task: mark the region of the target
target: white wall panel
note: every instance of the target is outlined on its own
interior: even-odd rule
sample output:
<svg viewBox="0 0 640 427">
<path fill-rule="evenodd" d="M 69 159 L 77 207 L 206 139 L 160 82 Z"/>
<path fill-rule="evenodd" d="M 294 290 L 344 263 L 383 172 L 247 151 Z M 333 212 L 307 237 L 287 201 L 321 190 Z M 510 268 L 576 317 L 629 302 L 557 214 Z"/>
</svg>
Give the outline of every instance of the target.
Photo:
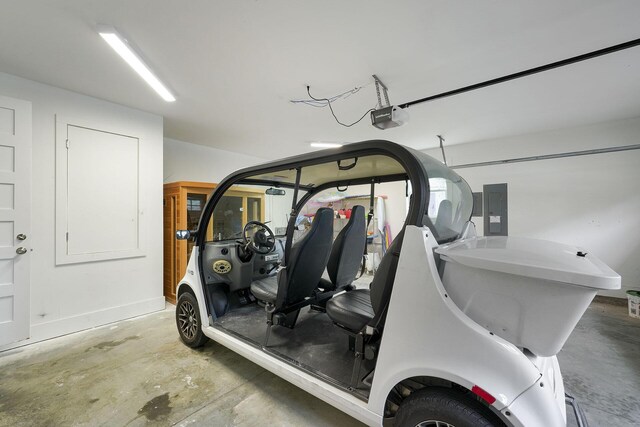
<svg viewBox="0 0 640 427">
<path fill-rule="evenodd" d="M 140 201 L 139 152 L 140 138 L 130 134 L 123 134 L 124 130 L 115 128 L 109 123 L 80 123 L 75 120 L 58 116 L 56 123 L 57 130 L 56 147 L 57 166 L 56 171 L 56 262 L 60 264 L 132 257 L 144 255 L 140 225 Z"/>
<path fill-rule="evenodd" d="M 138 184 L 138 138 L 111 133 L 106 131 L 68 125 L 68 140 L 71 146 L 68 150 L 67 173 L 67 211 L 69 236 L 68 254 L 110 253 L 139 249 L 138 226 L 139 221 L 138 208 L 139 189 Z"/>
</svg>

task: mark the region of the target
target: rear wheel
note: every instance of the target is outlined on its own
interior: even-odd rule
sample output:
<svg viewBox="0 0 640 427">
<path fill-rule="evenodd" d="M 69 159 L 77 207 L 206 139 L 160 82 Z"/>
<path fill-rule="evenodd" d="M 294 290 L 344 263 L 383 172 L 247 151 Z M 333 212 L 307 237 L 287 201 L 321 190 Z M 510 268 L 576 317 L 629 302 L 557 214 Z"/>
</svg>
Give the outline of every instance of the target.
<svg viewBox="0 0 640 427">
<path fill-rule="evenodd" d="M 176 322 L 180 337 L 184 344 L 190 347 L 195 348 L 200 347 L 208 341 L 208 337 L 203 334 L 201 326 L 200 314 L 196 298 L 190 292 L 184 292 L 178 299 L 176 309 Z"/>
<path fill-rule="evenodd" d="M 400 427 L 497 427 L 503 425 L 492 413 L 479 402 L 466 398 L 460 393 L 446 389 L 424 389 L 415 392 L 402 402 L 396 415 L 394 425 Z"/>
</svg>

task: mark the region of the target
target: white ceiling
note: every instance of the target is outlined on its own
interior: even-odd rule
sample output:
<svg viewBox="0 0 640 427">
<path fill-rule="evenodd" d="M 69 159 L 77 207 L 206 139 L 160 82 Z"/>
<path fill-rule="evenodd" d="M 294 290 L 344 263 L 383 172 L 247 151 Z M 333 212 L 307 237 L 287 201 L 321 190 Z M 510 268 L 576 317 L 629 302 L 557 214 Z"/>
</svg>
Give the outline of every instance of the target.
<svg viewBox="0 0 640 427">
<path fill-rule="evenodd" d="M 481 90 L 411 107 L 411 122 L 404 127 L 381 131 L 370 126 L 368 117 L 352 128 L 337 126 L 327 109 L 291 104 L 288 100 L 306 98 L 305 85 L 309 84 L 315 97 L 331 96 L 372 82 L 371 75 L 376 74 L 389 86 L 391 102 L 397 104 L 584 53 L 640 37 L 640 1 L 590 0 L 518 2 L 506 1 L 388 1 L 354 0 L 347 1 L 255 0 L 220 1 L 204 0 L 100 0 L 12 1 L 0 1 L 0 71 L 163 115 L 165 119 L 165 137 L 271 158 L 309 151 L 308 141 L 355 141 L 380 137 L 421 149 L 436 146 L 439 133 L 451 144 L 640 115 L 640 47 Z M 178 101 L 166 104 L 116 56 L 95 32 L 96 24 L 113 25 L 137 47 L 161 79 L 174 91 Z M 345 122 L 353 121 L 376 103 L 375 88 L 370 84 L 354 96 L 334 103 L 337 115 Z"/>
</svg>

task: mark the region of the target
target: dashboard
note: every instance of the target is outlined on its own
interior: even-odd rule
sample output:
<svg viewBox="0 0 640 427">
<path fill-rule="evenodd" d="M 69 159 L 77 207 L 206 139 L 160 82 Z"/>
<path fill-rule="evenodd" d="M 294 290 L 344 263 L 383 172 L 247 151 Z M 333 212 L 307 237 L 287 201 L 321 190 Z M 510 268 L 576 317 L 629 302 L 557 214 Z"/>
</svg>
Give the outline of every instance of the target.
<svg viewBox="0 0 640 427">
<path fill-rule="evenodd" d="M 231 291 L 249 288 L 253 281 L 276 274 L 278 265 L 282 262 L 284 255 L 285 236 L 276 237 L 275 247 L 267 254 L 262 254 L 244 251 L 242 244 L 235 240 L 229 240 L 205 243 L 203 259 L 203 267 L 206 284 L 219 284 L 223 283 L 229 285 Z"/>
</svg>

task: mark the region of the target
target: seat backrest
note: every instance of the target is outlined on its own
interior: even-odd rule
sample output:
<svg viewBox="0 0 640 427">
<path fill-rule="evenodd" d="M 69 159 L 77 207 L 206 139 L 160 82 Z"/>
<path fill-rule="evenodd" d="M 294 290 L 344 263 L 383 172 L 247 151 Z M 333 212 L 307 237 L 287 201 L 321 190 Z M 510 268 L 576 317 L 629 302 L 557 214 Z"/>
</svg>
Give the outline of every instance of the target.
<svg viewBox="0 0 640 427">
<path fill-rule="evenodd" d="M 387 250 L 380 263 L 370 286 L 370 295 L 372 306 L 374 313 L 374 317 L 369 324 L 373 326 L 382 324 L 383 323 L 387 305 L 389 301 L 395 277 L 404 235 L 404 227 L 394 240 Z"/>
<path fill-rule="evenodd" d="M 363 256 L 366 239 L 366 230 L 365 209 L 362 205 L 357 205 L 352 208 L 350 219 L 344 227 L 339 233 L 334 241 L 327 266 L 327 270 L 329 277 L 335 288 L 340 288 L 348 285 L 352 283 L 358 273 Z"/>
<path fill-rule="evenodd" d="M 333 235 L 334 211 L 330 208 L 320 208 L 316 213 L 311 226 L 307 233 L 292 245 L 288 262 L 287 260 L 286 274 L 280 276 L 278 287 L 278 302 L 285 305 L 301 301 L 310 296 L 317 286 L 327 264 L 332 244 Z"/>
<path fill-rule="evenodd" d="M 453 221 L 453 209 L 451 201 L 445 199 L 440 202 L 434 226 L 435 226 L 436 230 L 443 230 L 450 229 L 452 225 Z"/>
</svg>

